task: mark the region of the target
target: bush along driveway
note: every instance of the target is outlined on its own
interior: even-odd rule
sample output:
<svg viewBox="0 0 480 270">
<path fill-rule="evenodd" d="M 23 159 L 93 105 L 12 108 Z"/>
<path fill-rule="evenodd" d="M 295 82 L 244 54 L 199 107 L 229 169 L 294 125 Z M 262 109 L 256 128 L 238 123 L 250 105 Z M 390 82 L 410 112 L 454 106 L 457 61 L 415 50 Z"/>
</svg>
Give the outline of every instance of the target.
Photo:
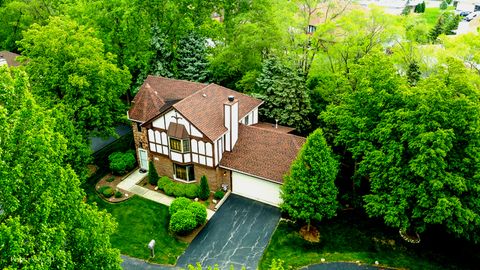
<svg viewBox="0 0 480 270">
<path fill-rule="evenodd" d="M 277 208 L 254 201 L 232 194 L 197 236 L 177 262 L 177 267 L 186 267 L 190 264 L 194 265 L 199 261 L 204 267 L 218 264 L 220 269 L 228 269 L 233 265 L 237 270 L 244 266 L 248 269 L 256 269 L 264 251 L 278 223 L 281 214 Z"/>
</svg>

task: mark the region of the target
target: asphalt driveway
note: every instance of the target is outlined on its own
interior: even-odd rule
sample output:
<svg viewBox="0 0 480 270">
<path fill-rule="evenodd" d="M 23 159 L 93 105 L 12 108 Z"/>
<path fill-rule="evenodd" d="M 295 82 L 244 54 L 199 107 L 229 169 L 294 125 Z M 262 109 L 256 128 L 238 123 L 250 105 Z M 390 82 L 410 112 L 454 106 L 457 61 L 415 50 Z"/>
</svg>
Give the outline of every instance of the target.
<svg viewBox="0 0 480 270">
<path fill-rule="evenodd" d="M 177 262 L 177 267 L 185 267 L 189 264 L 195 265 L 198 261 L 204 266 L 212 266 L 218 263 L 219 269 L 229 269 L 232 264 L 237 270 L 244 266 L 248 269 L 256 269 L 266 246 L 267 246 L 280 218 L 280 213 L 277 208 L 251 200 L 232 194 L 219 209 L 201 232 L 197 236 Z"/>
</svg>

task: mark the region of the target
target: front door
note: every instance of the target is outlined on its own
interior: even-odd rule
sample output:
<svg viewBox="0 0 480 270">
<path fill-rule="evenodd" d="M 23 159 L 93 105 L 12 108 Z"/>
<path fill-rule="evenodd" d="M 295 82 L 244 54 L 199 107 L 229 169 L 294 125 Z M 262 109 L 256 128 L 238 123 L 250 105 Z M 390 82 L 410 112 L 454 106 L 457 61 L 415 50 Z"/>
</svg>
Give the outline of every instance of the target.
<svg viewBox="0 0 480 270">
<path fill-rule="evenodd" d="M 147 151 L 143 149 L 139 148 L 139 155 L 140 167 L 141 169 L 148 170 L 148 158 Z"/>
</svg>

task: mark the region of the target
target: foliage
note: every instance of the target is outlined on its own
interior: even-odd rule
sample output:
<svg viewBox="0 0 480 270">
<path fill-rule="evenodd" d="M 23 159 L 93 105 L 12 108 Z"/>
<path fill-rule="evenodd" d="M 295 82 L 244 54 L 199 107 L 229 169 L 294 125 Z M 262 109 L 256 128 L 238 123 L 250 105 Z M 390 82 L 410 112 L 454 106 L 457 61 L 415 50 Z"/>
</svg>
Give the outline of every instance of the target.
<svg viewBox="0 0 480 270">
<path fill-rule="evenodd" d="M 152 68 L 151 73 L 158 76 L 168 77 L 170 78 L 174 77 L 173 68 L 172 63 L 174 62 L 172 49 L 168 47 L 167 38 L 165 34 L 161 32 L 158 26 L 154 26 L 152 29 L 153 34 L 151 43 L 154 53 L 152 60 Z"/>
<path fill-rule="evenodd" d="M 135 155 L 133 150 L 129 150 L 123 153 L 121 152 L 115 152 L 109 155 L 108 160 L 109 158 L 110 164 L 110 168 L 113 172 L 114 173 L 119 175 L 123 175 L 130 171 L 135 167 L 136 161 Z"/>
<path fill-rule="evenodd" d="M 188 184 L 179 183 L 175 183 L 173 190 L 173 193 L 174 197 L 184 197 L 186 194 L 185 189 Z"/>
<path fill-rule="evenodd" d="M 199 187 L 198 194 L 199 198 L 203 200 L 207 200 L 208 199 L 210 195 L 210 191 L 208 181 L 206 176 L 204 174 L 201 178 L 200 186 Z"/>
<path fill-rule="evenodd" d="M 190 206 L 189 204 L 188 206 L 188 210 L 192 212 L 194 214 L 196 221 L 197 226 L 205 224 L 207 216 L 207 211 L 205 205 L 202 204 L 198 202 L 191 202 Z"/>
<path fill-rule="evenodd" d="M 158 181 L 158 187 L 160 190 L 164 190 L 165 186 L 171 183 L 172 183 L 172 179 L 171 181 L 168 177 L 164 176 L 162 176 Z"/>
<path fill-rule="evenodd" d="M 45 27 L 35 24 L 23 34 L 23 39 L 18 43 L 23 56 L 27 57 L 26 68 L 29 75 L 33 94 L 38 97 L 46 107 L 53 107 L 57 106 L 72 119 L 77 132 L 85 138 L 97 135 L 114 135 L 114 125 L 123 120 L 123 113 L 125 109 L 119 97 L 126 92 L 129 84 L 130 77 L 127 70 L 118 68 L 113 61 L 114 56 L 109 53 L 105 53 L 103 43 L 95 37 L 94 29 L 87 28 L 66 17 L 51 17 Z"/>
<path fill-rule="evenodd" d="M 154 164 L 153 161 L 150 161 L 149 164 L 148 176 L 148 180 L 151 185 L 156 185 L 158 184 L 159 176 L 157 172 Z"/>
<path fill-rule="evenodd" d="M 284 267 L 285 262 L 282 260 L 280 259 L 276 260 L 278 259 L 273 259 L 269 267 L 269 270 L 285 270 L 285 265 Z"/>
<path fill-rule="evenodd" d="M 426 6 L 424 0 L 423 2 L 416 5 L 414 11 L 416 13 L 423 13 L 425 12 L 425 8 Z"/>
<path fill-rule="evenodd" d="M 113 182 L 115 179 L 115 177 L 113 176 L 108 178 L 105 180 L 108 182 Z"/>
<path fill-rule="evenodd" d="M 190 199 L 194 199 L 197 198 L 199 190 L 199 186 L 195 184 L 187 184 L 184 186 L 185 192 L 185 196 Z"/>
<path fill-rule="evenodd" d="M 476 149 L 480 140 L 480 133 L 475 124 L 480 118 L 477 82 L 479 78 L 473 78 L 461 62 L 451 59 L 439 68 L 439 73 L 431 76 L 428 80 L 423 80 L 414 88 L 409 88 L 399 76 L 389 60 L 384 57 L 378 56 L 366 59 L 356 68 L 355 75 L 358 82 L 354 91 L 344 96 L 339 104 L 332 104 L 321 117 L 337 132 L 334 143 L 345 147 L 353 156 L 357 163 L 356 175 L 368 180 L 371 192 L 364 197 L 365 209 L 370 216 L 381 217 L 387 225 L 407 231 L 423 232 L 430 226 L 440 224 L 446 231 L 458 236 L 478 241 L 479 237 L 474 227 L 480 225 L 480 210 L 477 204 L 472 202 L 478 201 L 478 193 L 472 191 L 480 188 L 474 180 L 479 168 L 475 165 L 479 157 Z"/>
<path fill-rule="evenodd" d="M 114 190 L 109 186 L 103 186 L 98 190 L 100 194 L 106 198 L 109 198 L 113 196 L 114 194 Z"/>
<path fill-rule="evenodd" d="M 22 69 L 10 69 L 0 66 L 0 195 L 0 204 L 4 213 L 0 217 L 0 269 L 35 269 L 40 266 L 44 269 L 76 268 L 81 269 L 93 269 L 100 265 L 107 269 L 121 269 L 120 264 L 121 260 L 119 251 L 111 247 L 110 236 L 115 230 L 116 226 L 108 213 L 98 211 L 96 206 L 88 205 L 83 202 L 84 193 L 80 186 L 80 181 L 72 169 L 64 162 L 67 142 L 61 133 L 52 128 L 55 124 L 50 111 L 37 105 L 29 90 L 28 78 Z"/>
<path fill-rule="evenodd" d="M 410 86 L 415 86 L 420 79 L 421 74 L 418 64 L 414 61 L 410 63 L 409 67 L 408 65 L 407 75 L 407 79 Z"/>
<path fill-rule="evenodd" d="M 457 29 L 460 21 L 461 21 L 461 17 L 450 12 L 446 12 L 441 14 L 438 18 L 437 22 L 433 28 L 430 32 L 430 38 L 432 42 L 436 41 L 439 35 L 444 34 L 449 35 L 454 34 L 453 30 Z"/>
<path fill-rule="evenodd" d="M 296 160 L 292 163 L 290 171 L 285 177 L 284 185 L 281 188 L 281 197 L 283 202 L 279 207 L 295 220 L 305 221 L 309 226 L 312 221 L 318 221 L 335 216 L 338 205 L 337 198 L 338 191 L 335 185 L 335 181 L 339 166 L 324 138 L 322 130 L 318 129 L 308 137 L 306 142 L 300 151 Z"/>
<path fill-rule="evenodd" d="M 176 52 L 177 62 L 178 78 L 190 81 L 200 82 L 204 82 L 207 80 L 208 64 L 206 47 L 205 42 L 206 44 L 206 39 L 195 32 L 191 32 L 180 40 Z"/>
<path fill-rule="evenodd" d="M 176 234 L 183 235 L 187 234 L 193 230 L 196 226 L 197 224 L 196 219 L 194 215 L 191 211 L 185 210 L 180 210 L 176 212 L 171 216 L 171 217 L 169 225 L 169 230 Z"/>
<path fill-rule="evenodd" d="M 123 193 L 119 191 L 116 191 L 114 197 L 117 198 L 121 198 L 123 195 Z"/>
<path fill-rule="evenodd" d="M 440 5 L 439 8 L 442 10 L 446 10 L 448 7 L 448 3 L 444 0 L 443 0 Z"/>
<path fill-rule="evenodd" d="M 283 64 L 277 59 L 272 58 L 266 60 L 263 64 L 262 71 L 256 82 L 256 92 L 262 95 L 264 102 L 263 106 L 259 110 L 262 116 L 272 122 L 278 119 L 280 124 L 293 127 L 300 132 L 308 131 L 310 124 L 308 117 L 311 111 L 310 100 L 305 84 L 304 77 L 296 71 Z"/>
<path fill-rule="evenodd" d="M 214 193 L 214 198 L 217 200 L 221 200 L 224 196 L 225 194 L 226 193 L 221 190 L 219 190 Z"/>
<path fill-rule="evenodd" d="M 204 270 L 202 269 L 209 270 L 220 270 L 217 264 L 216 263 L 213 267 L 209 266 L 205 267 L 207 268 L 203 268 L 201 264 L 198 261 L 197 264 L 195 266 L 190 264 L 188 266 L 188 270 Z"/>
<path fill-rule="evenodd" d="M 187 210 L 189 206 L 192 202 L 191 200 L 183 197 L 179 197 L 172 201 L 172 203 L 169 208 L 169 212 L 171 216 L 180 210 Z"/>
<path fill-rule="evenodd" d="M 171 181 L 170 182 L 164 185 L 163 188 L 164 191 L 167 196 L 173 196 L 176 185 L 176 183 Z"/>
</svg>

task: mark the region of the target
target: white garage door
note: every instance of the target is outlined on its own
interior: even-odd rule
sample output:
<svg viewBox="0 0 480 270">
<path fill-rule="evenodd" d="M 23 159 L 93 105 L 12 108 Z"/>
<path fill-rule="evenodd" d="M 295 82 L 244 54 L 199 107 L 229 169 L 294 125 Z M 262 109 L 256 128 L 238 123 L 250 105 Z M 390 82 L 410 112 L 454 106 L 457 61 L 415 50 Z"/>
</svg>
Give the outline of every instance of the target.
<svg viewBox="0 0 480 270">
<path fill-rule="evenodd" d="M 232 192 L 239 195 L 255 200 L 275 206 L 277 206 L 281 203 L 280 194 L 280 185 L 272 182 L 236 172 L 232 172 Z"/>
</svg>

